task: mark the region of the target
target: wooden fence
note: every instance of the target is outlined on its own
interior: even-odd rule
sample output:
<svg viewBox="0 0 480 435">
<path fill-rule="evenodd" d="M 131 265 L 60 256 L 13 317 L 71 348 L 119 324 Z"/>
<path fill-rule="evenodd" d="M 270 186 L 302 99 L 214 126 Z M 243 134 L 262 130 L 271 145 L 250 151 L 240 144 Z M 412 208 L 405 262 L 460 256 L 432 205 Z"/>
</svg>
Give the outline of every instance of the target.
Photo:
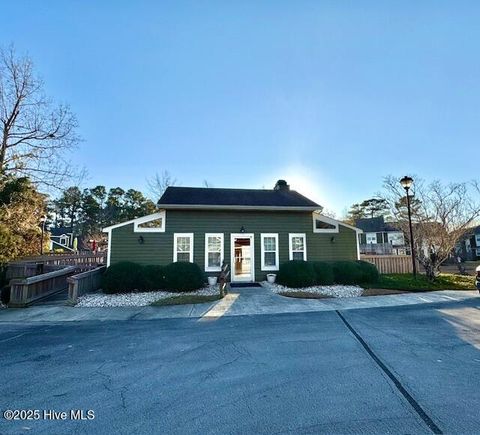
<svg viewBox="0 0 480 435">
<path fill-rule="evenodd" d="M 79 296 L 81 296 L 85 294 L 99 289 L 102 275 L 106 271 L 106 266 L 102 266 L 95 269 L 92 269 L 88 271 L 68 277 L 67 280 L 69 288 L 68 293 L 68 298 L 70 302 L 75 303 L 77 302 Z"/>
<path fill-rule="evenodd" d="M 75 273 L 75 267 L 69 266 L 58 270 L 31 277 L 13 279 L 10 281 L 11 293 L 9 307 L 24 307 L 34 302 L 53 294 L 64 290 L 68 288 L 67 278 Z"/>
<path fill-rule="evenodd" d="M 361 255 L 360 259 L 369 262 L 377 266 L 377 268 L 381 274 L 397 273 L 400 274 L 408 273 L 412 273 L 412 259 L 410 255 Z M 418 262 L 417 264 L 417 270 L 418 268 Z"/>
</svg>

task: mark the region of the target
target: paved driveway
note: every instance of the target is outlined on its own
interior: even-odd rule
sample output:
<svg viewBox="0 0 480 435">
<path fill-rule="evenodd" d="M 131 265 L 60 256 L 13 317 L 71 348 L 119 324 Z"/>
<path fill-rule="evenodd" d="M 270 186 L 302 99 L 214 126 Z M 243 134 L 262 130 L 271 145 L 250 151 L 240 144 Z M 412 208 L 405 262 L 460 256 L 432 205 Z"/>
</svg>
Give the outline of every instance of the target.
<svg viewBox="0 0 480 435">
<path fill-rule="evenodd" d="M 277 314 L 343 310 L 378 307 L 387 307 L 445 302 L 460 301 L 479 298 L 477 291 L 445 291 L 378 296 L 347 298 L 340 299 L 332 298 L 319 300 L 290 298 L 273 294 L 270 290 L 259 287 L 233 288 L 224 299 L 210 303 L 201 304 L 155 307 L 80 308 L 63 306 L 58 304 L 33 306 L 25 309 L 16 309 L 0 310 L 0 322 L 25 321 L 31 322 L 36 321 L 41 322 L 52 321 L 143 320 L 174 318 L 213 318 L 225 316 L 232 316 Z"/>
<path fill-rule="evenodd" d="M 95 421 L 34 421 L 12 422 L 0 420 L 0 433 L 140 433 L 193 434 L 302 433 L 477 433 L 480 426 L 480 346 L 479 299 L 466 301 L 375 309 L 350 310 L 339 312 L 348 324 L 335 311 L 293 314 L 140 321 L 123 321 L 3 324 L 0 333 L 2 380 L 1 409 L 95 410 Z"/>
</svg>

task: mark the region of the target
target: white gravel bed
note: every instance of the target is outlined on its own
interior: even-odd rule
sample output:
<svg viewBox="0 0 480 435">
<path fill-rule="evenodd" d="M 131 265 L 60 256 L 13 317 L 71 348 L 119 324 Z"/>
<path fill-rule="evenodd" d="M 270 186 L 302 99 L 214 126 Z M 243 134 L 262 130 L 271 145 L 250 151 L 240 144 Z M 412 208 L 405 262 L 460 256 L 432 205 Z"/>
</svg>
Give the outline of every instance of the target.
<svg viewBox="0 0 480 435">
<path fill-rule="evenodd" d="M 140 292 L 113 294 L 98 293 L 88 294 L 80 297 L 75 307 L 136 307 L 147 306 L 156 301 L 162 299 L 166 299 L 175 296 L 189 295 L 210 296 L 219 295 L 219 287 L 217 286 L 206 287 L 192 292 L 172 292 L 162 291 Z"/>
<path fill-rule="evenodd" d="M 261 283 L 263 287 L 267 288 L 276 294 L 280 294 L 284 292 L 299 293 L 314 293 L 337 298 L 345 298 L 362 296 L 363 288 L 351 285 L 338 285 L 316 286 L 301 288 L 291 288 L 278 284 L 272 284 L 265 281 Z"/>
</svg>

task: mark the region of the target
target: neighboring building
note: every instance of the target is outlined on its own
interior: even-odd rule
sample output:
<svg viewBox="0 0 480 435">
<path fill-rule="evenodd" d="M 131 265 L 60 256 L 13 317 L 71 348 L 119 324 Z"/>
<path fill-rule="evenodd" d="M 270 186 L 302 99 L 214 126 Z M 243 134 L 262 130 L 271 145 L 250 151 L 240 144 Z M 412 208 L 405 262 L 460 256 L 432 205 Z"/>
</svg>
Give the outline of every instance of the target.
<svg viewBox="0 0 480 435">
<path fill-rule="evenodd" d="M 460 240 L 457 244 L 455 250 L 457 255 L 459 255 L 465 260 L 480 260 L 480 226 L 476 226 L 478 227 L 473 228 L 466 232 L 464 236 Z"/>
<path fill-rule="evenodd" d="M 401 230 L 397 228 L 391 223 L 385 222 L 383 216 L 379 217 L 359 219 L 355 221 L 355 226 L 364 232 L 358 235 L 360 247 L 360 253 L 370 255 L 402 255 L 409 254 L 408 249 L 405 244 L 405 239 L 404 234 Z"/>
<path fill-rule="evenodd" d="M 264 280 L 267 274 L 278 270 L 280 264 L 292 259 L 317 260 L 355 260 L 359 258 L 357 228 L 322 215 L 321 206 L 292 190 L 285 181 L 279 180 L 273 190 L 168 187 L 158 203 L 159 212 L 105 228 L 109 243 L 107 265 L 123 261 L 131 261 L 146 265 L 151 264 L 165 265 L 177 261 L 195 262 L 207 273 L 218 274 L 224 261 L 231 266 L 231 281 L 236 282 L 251 282 Z"/>
<path fill-rule="evenodd" d="M 50 250 L 53 251 L 60 249 L 63 249 L 69 251 L 73 251 L 74 237 L 71 228 L 60 227 L 58 228 L 52 228 L 49 230 L 50 238 Z"/>
</svg>

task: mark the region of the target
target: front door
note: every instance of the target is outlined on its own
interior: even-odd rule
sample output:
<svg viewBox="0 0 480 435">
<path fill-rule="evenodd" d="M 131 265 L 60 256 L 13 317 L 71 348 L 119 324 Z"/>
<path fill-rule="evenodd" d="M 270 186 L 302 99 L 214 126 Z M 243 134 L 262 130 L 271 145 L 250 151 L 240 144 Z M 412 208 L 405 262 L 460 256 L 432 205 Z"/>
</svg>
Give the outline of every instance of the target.
<svg viewBox="0 0 480 435">
<path fill-rule="evenodd" d="M 232 282 L 254 282 L 254 234 L 231 234 L 231 254 L 232 264 L 231 268 L 232 278 L 231 277 Z"/>
</svg>

